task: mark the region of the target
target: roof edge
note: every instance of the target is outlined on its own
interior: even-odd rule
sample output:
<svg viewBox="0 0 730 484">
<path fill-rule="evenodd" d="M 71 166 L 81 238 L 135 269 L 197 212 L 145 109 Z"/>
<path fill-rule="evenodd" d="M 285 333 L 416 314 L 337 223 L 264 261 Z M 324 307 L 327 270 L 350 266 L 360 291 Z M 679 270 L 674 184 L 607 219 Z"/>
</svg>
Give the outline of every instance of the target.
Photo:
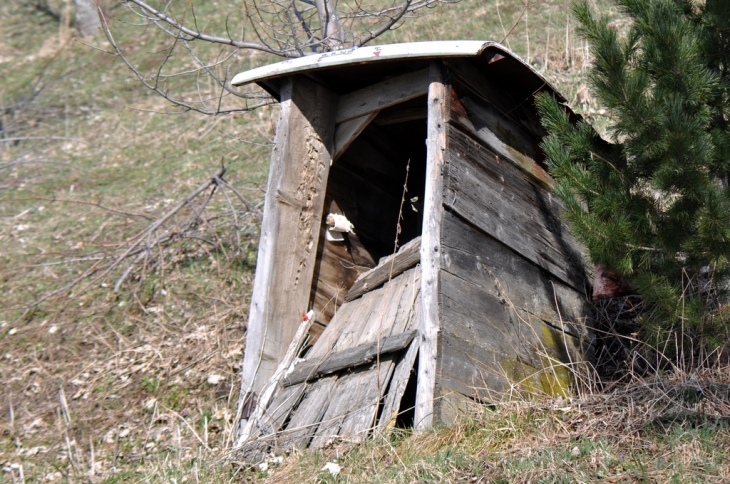
<svg viewBox="0 0 730 484">
<path fill-rule="evenodd" d="M 477 57 L 487 48 L 493 46 L 505 51 L 511 56 L 525 63 L 520 58 L 507 49 L 496 42 L 486 41 L 462 40 L 464 41 L 433 41 L 377 45 L 370 45 L 310 55 L 286 60 L 239 73 L 232 79 L 231 84 L 235 86 L 240 86 L 296 73 L 352 64 L 363 64 L 402 59 L 419 59 L 453 57 Z"/>
</svg>

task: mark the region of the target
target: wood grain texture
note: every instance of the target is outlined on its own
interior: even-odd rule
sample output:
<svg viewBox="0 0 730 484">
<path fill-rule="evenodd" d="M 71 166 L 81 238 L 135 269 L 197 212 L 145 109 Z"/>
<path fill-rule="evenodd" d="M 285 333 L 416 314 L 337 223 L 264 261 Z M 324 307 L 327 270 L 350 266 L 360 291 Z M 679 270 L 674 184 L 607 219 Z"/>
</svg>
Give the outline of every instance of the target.
<svg viewBox="0 0 730 484">
<path fill-rule="evenodd" d="M 306 318 L 300 324 L 285 354 L 276 369 L 270 380 L 262 389 L 254 411 L 243 428 L 238 437 L 239 441 L 244 441 L 251 437 L 254 427 L 258 425 L 266 412 L 273 397 L 279 386 L 280 381 L 284 378 L 285 373 L 292 364 L 294 360 L 301 350 L 306 339 L 313 322 L 313 318 Z"/>
<path fill-rule="evenodd" d="M 521 146 L 514 148 L 520 150 L 531 150 L 525 153 L 533 158 L 540 156 L 535 140 L 539 141 L 546 133 L 536 112 L 532 97 L 516 97 L 505 89 L 497 87 L 491 80 L 486 78 L 478 68 L 468 59 L 444 59 L 444 63 L 448 68 L 452 76 L 452 84 L 466 87 L 470 92 L 470 96 L 478 98 L 489 106 L 496 112 L 500 112 L 499 121 L 505 122 L 505 130 L 514 132 L 514 136 L 522 138 Z"/>
<path fill-rule="evenodd" d="M 337 437 L 343 422 L 349 413 L 357 409 L 362 402 L 359 400 L 360 394 L 374 376 L 372 367 L 362 367 L 340 377 L 332 392 L 325 412 L 311 442 L 311 447 L 318 448 L 324 446 L 333 438 Z"/>
<path fill-rule="evenodd" d="M 420 246 L 421 238 L 419 237 L 409 242 L 400 248 L 396 254 L 381 259 L 376 267 L 366 272 L 361 273 L 352 286 L 345 297 L 345 301 L 351 301 L 359 297 L 370 290 L 377 288 L 390 279 L 394 278 L 415 265 L 420 261 Z"/>
<path fill-rule="evenodd" d="M 417 97 L 426 93 L 429 87 L 429 73 L 427 68 L 423 70 L 409 73 L 394 77 L 351 93 L 340 96 L 336 117 L 336 121 L 338 124 L 413 98 Z"/>
<path fill-rule="evenodd" d="M 394 372 L 399 355 L 392 353 L 383 356 L 371 371 L 372 375 L 362 383 L 356 394 L 351 395 L 353 405 L 343 420 L 339 433 L 339 437 L 354 442 L 361 442 L 375 426 L 379 405 L 386 390 L 389 386 Z"/>
<path fill-rule="evenodd" d="M 572 236 L 566 222 L 561 217 L 564 208 L 552 192 L 509 162 L 502 160 L 484 145 L 457 129 L 450 129 L 448 160 L 445 171 L 444 206 L 455 212 L 481 230 L 495 238 L 577 290 L 583 290 L 588 284 L 583 260 L 582 249 Z"/>
<path fill-rule="evenodd" d="M 290 420 L 280 438 L 282 449 L 293 447 L 304 448 L 308 445 L 329 405 L 335 395 L 335 390 L 337 386 L 338 377 L 335 375 L 315 381 L 306 391 L 298 406 L 293 412 Z M 288 388 L 297 388 L 296 385 Z"/>
<path fill-rule="evenodd" d="M 282 89 L 282 106 L 272 158 L 253 293 L 250 309 L 246 349 L 244 359 L 242 393 L 258 392 L 272 375 L 297 328 L 301 313 L 308 310 L 315 258 L 333 145 L 334 123 L 337 96 L 321 86 L 298 76 L 285 81 L 286 87 Z"/>
<path fill-rule="evenodd" d="M 419 345 L 419 341 L 412 342 L 403 357 L 397 363 L 393 375 L 391 379 L 390 386 L 384 400 L 382 413 L 377 427 L 382 430 L 393 428 L 396 422 L 401 406 L 401 402 L 406 388 L 414 368 L 414 364 L 418 353 Z"/>
<path fill-rule="evenodd" d="M 503 391 L 518 387 L 562 395 L 569 387 L 571 377 L 567 369 L 590 361 L 592 354 L 592 334 L 586 325 L 587 305 L 586 295 L 577 291 L 456 215 L 446 212 L 443 221 L 441 288 L 442 330 L 440 344 L 438 388 L 455 390 L 467 396 L 495 400 Z M 436 409 L 440 419 L 443 412 Z"/>
<path fill-rule="evenodd" d="M 377 342 L 366 343 L 337 353 L 332 354 L 322 361 L 310 361 L 306 360 L 298 364 L 293 372 L 283 379 L 283 386 L 295 385 L 306 381 L 311 381 L 341 370 L 358 367 L 375 361 L 379 351 L 380 355 L 385 355 L 402 350 L 410 344 L 417 332 L 416 330 L 406 332 L 382 338 L 379 347 Z"/>
<path fill-rule="evenodd" d="M 421 337 L 415 415 L 415 423 L 417 430 L 431 427 L 433 421 L 434 393 L 436 382 L 436 368 L 438 352 L 438 335 L 440 328 L 439 305 L 439 270 L 441 254 L 441 221 L 443 213 L 443 181 L 442 172 L 446 147 L 446 127 L 448 108 L 448 88 L 443 78 L 442 65 L 437 61 L 432 61 L 429 72 L 430 83 L 428 94 L 428 116 L 427 161 L 424 206 L 424 217 L 421 248 L 421 290 L 422 312 L 419 330 Z"/>
<path fill-rule="evenodd" d="M 483 143 L 503 159 L 510 162 L 546 186 L 551 187 L 554 181 L 547 171 L 544 165 L 535 161 L 543 157 L 539 143 L 542 139 L 528 135 L 518 126 L 505 117 L 503 112 L 496 109 L 481 99 L 473 99 L 467 95 L 455 84 L 452 90 L 452 97 L 450 121 Z"/>
<path fill-rule="evenodd" d="M 441 269 L 482 288 L 484 293 L 509 303 L 525 318 L 536 318 L 580 338 L 589 338 L 589 333 L 586 324 L 590 308 L 587 295 L 584 291 L 578 291 L 569 286 L 492 237 L 482 232 L 457 215 L 448 212 L 444 214 L 442 243 L 443 249 Z"/>
</svg>

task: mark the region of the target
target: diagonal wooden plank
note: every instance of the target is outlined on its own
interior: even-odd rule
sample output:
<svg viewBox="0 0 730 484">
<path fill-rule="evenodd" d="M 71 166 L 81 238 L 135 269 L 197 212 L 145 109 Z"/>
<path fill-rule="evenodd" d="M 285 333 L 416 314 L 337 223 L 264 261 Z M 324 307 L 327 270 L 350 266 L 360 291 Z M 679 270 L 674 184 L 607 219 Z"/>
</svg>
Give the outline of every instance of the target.
<svg viewBox="0 0 730 484">
<path fill-rule="evenodd" d="M 382 430 L 392 428 L 395 424 L 399 412 L 401 408 L 401 402 L 407 385 L 412 373 L 419 346 L 418 342 L 412 342 L 403 356 L 397 363 L 389 388 L 388 393 L 385 397 L 382 411 L 380 419 L 378 423 L 378 428 Z"/>
<path fill-rule="evenodd" d="M 403 274 L 406 279 L 407 285 L 403 293 L 392 328 L 393 335 L 406 331 L 418 329 L 418 323 L 413 324 L 416 311 L 420 316 L 420 308 L 416 305 L 420 304 L 420 280 L 421 268 L 418 266 Z"/>
<path fill-rule="evenodd" d="M 341 96 L 339 100 L 335 122 L 340 123 L 387 107 L 426 94 L 429 87 L 429 68 L 401 75 Z"/>
<path fill-rule="evenodd" d="M 358 401 L 358 389 L 363 386 L 366 382 L 374 377 L 372 368 L 364 368 L 341 376 L 332 392 L 331 400 L 311 442 L 311 447 L 317 448 L 325 445 L 329 440 L 338 436 L 342 423 L 351 409 Z"/>
<path fill-rule="evenodd" d="M 284 388 L 280 386 L 264 414 L 260 417 L 256 423 L 256 428 L 252 430 L 249 439 L 255 438 L 261 435 L 267 435 L 275 433 L 279 431 L 294 407 L 295 407 L 304 394 L 305 388 L 305 384 L 301 384 Z"/>
<path fill-rule="evenodd" d="M 337 160 L 377 115 L 379 111 L 372 112 L 343 122 L 337 125 L 335 129 L 334 142 L 334 149 L 333 162 Z"/>
<path fill-rule="evenodd" d="M 362 325 L 362 329 L 356 340 L 357 344 L 364 344 L 370 342 L 376 342 L 380 338 L 391 335 L 393 323 L 398 309 L 401 298 L 408 281 L 404 274 L 401 276 L 391 281 L 378 290 L 379 296 L 379 301 L 375 306 L 370 318 Z"/>
<path fill-rule="evenodd" d="M 341 370 L 358 367 L 376 360 L 378 352 L 378 342 L 370 342 L 331 355 L 322 361 L 318 360 L 301 362 L 291 374 L 282 381 L 284 386 L 296 385 L 305 381 L 310 381 Z M 398 352 L 408 346 L 418 331 L 413 330 L 382 338 L 380 345 L 380 354 L 385 355 Z"/>
<path fill-rule="evenodd" d="M 338 377 L 335 375 L 320 379 L 308 388 L 298 407 L 294 411 L 286 428 L 279 438 L 281 448 L 287 448 L 294 446 L 303 448 L 307 446 L 319 423 L 326 411 L 335 394 Z"/>
<path fill-rule="evenodd" d="M 380 362 L 379 369 L 376 365 L 371 372 L 371 376 L 367 379 L 363 379 L 360 383 L 360 387 L 351 395 L 351 407 L 344 419 L 340 429 L 339 437 L 353 441 L 362 441 L 367 435 L 369 430 L 374 427 L 379 405 L 385 391 L 389 384 L 396 365 L 398 354 L 390 354 L 383 357 Z"/>
<path fill-rule="evenodd" d="M 417 237 L 400 248 L 396 254 L 385 257 L 380 261 L 376 267 L 360 275 L 350 289 L 345 297 L 345 301 L 351 301 L 359 297 L 363 294 L 380 286 L 391 278 L 391 280 L 412 267 L 420 261 L 420 245 L 421 237 Z"/>
</svg>

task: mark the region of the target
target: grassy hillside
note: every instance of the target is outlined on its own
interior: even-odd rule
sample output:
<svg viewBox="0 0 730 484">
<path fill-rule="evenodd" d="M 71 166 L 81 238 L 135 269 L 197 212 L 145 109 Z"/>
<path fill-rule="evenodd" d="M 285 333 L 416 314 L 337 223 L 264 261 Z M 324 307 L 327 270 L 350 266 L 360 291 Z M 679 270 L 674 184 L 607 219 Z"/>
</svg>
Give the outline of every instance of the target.
<svg viewBox="0 0 730 484">
<path fill-rule="evenodd" d="M 277 110 L 275 104 L 250 112 L 216 118 L 182 112 L 142 86 L 110 50 L 102 35 L 85 42 L 77 39 L 62 0 L 0 2 L 0 68 L 4 69 L 0 89 L 0 367 L 0 482 L 223 482 L 259 479 L 301 481 L 412 481 L 489 482 L 626 479 L 723 480 L 730 472 L 723 449 L 728 449 L 727 426 L 721 406 L 710 408 L 717 418 L 673 422 L 671 415 L 698 410 L 693 402 L 656 414 L 657 423 L 639 423 L 639 409 L 653 412 L 667 402 L 652 393 L 633 408 L 632 420 L 620 421 L 624 410 L 578 399 L 573 402 L 505 405 L 494 412 L 483 409 L 459 426 L 419 436 L 402 435 L 349 450 L 345 446 L 291 457 L 265 470 L 223 462 L 236 408 L 248 302 L 255 263 L 257 226 Z M 585 47 L 573 33 L 564 0 L 545 0 L 523 10 L 522 3 L 466 0 L 411 19 L 379 41 L 387 42 L 461 38 L 502 40 L 537 67 L 573 100 L 587 62 Z M 155 69 L 166 40 L 152 29 L 133 26 L 123 8 L 109 3 L 107 11 L 116 41 L 147 72 Z M 145 231 L 215 173 L 223 161 L 230 188 L 206 191 L 171 216 L 160 230 Z M 226 19 L 237 18 L 237 3 L 200 1 L 196 12 L 209 31 L 225 28 Z M 231 67 L 235 71 L 274 60 L 261 54 L 241 54 Z M 169 87 L 182 95 L 195 96 L 200 86 L 171 78 Z M 338 478 L 319 472 L 325 462 L 337 459 L 344 467 Z M 596 6 L 616 16 L 606 1 L 596 0 Z M 170 63 L 184 68 L 186 60 L 176 58 Z M 133 250 L 132 258 L 118 258 Z"/>
</svg>

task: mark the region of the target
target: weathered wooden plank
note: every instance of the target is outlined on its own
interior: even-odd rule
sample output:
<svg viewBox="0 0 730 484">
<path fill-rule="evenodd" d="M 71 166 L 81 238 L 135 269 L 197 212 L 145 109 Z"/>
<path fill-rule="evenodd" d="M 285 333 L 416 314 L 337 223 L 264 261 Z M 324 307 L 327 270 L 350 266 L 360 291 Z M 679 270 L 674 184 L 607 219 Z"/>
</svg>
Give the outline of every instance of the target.
<svg viewBox="0 0 730 484">
<path fill-rule="evenodd" d="M 431 61 L 429 74 L 430 82 L 428 96 L 428 116 L 427 161 L 424 206 L 424 217 L 421 248 L 421 262 L 422 266 L 421 283 L 422 316 L 419 330 L 421 337 L 415 416 L 415 424 L 418 429 L 428 428 L 432 425 L 438 349 L 438 334 L 440 329 L 439 306 L 439 273 L 441 245 L 440 240 L 441 221 L 443 213 L 443 184 L 442 171 L 446 146 L 446 128 L 449 99 L 449 90 L 443 78 L 442 65 L 437 61 Z"/>
<path fill-rule="evenodd" d="M 566 223 L 561 217 L 562 205 L 552 192 L 510 163 L 501 160 L 490 150 L 457 129 L 449 129 L 449 155 L 445 174 L 444 205 L 477 227 L 576 289 L 581 290 L 588 284 L 582 259 L 581 248 L 572 236 Z"/>
<path fill-rule="evenodd" d="M 428 69 L 412 72 L 394 77 L 351 93 L 340 96 L 335 122 L 340 123 L 387 107 L 416 97 L 424 94 L 428 91 L 429 83 L 429 77 Z"/>
<path fill-rule="evenodd" d="M 369 292 L 364 297 L 347 304 L 357 304 L 357 308 L 353 312 L 348 322 L 342 331 L 337 341 L 334 346 L 333 351 L 337 352 L 348 349 L 357 345 L 364 326 L 371 317 L 373 313 L 380 310 L 381 304 L 380 297 L 382 293 L 378 290 Z M 358 301 L 361 301 L 358 305 Z"/>
<path fill-rule="evenodd" d="M 403 292 L 407 284 L 407 278 L 402 275 L 387 283 L 377 291 L 379 294 L 379 303 L 375 305 L 370 317 L 361 324 L 361 330 L 355 341 L 358 345 L 376 341 L 380 338 L 391 335 L 393 325 Z"/>
<path fill-rule="evenodd" d="M 402 296 L 392 328 L 392 334 L 396 334 L 407 331 L 418 329 L 420 324 L 421 304 L 420 294 L 421 288 L 420 280 L 421 278 L 421 267 L 417 266 L 400 276 L 405 278 L 406 286 Z"/>
<path fill-rule="evenodd" d="M 439 386 L 441 391 L 449 389 L 470 397 L 488 401 L 500 401 L 512 397 L 525 397 L 531 393 L 540 392 L 550 395 L 565 396 L 569 393 L 572 377 L 568 365 L 563 365 L 546 358 L 535 367 L 518 355 L 500 353 L 445 330 L 441 337 L 444 351 L 440 366 Z"/>
<path fill-rule="evenodd" d="M 253 429 L 258 423 L 264 415 L 274 394 L 279 386 L 280 380 L 284 377 L 285 373 L 301 350 L 314 319 L 306 317 L 300 324 L 285 354 L 281 360 L 270 380 L 262 389 L 253 413 L 250 417 L 238 436 L 239 442 L 243 442 L 249 438 Z"/>
<path fill-rule="evenodd" d="M 368 271 L 361 274 L 356 280 L 345 297 L 345 301 L 351 301 L 359 297 L 366 292 L 377 288 L 387 281 L 396 277 L 403 272 L 417 264 L 420 260 L 420 248 L 421 238 L 419 237 L 410 241 L 400 248 L 396 254 L 388 256 L 380 260 L 376 267 Z"/>
<path fill-rule="evenodd" d="M 483 143 L 503 159 L 510 162 L 546 186 L 551 187 L 554 181 L 543 165 L 535 161 L 543 156 L 539 145 L 541 139 L 527 135 L 517 126 L 504 117 L 503 113 L 489 106 L 481 104 L 460 92 L 456 86 L 452 92 L 452 98 L 450 122 L 466 132 Z"/>
<path fill-rule="evenodd" d="M 377 115 L 378 111 L 373 112 L 342 122 L 336 126 L 334 138 L 334 149 L 333 162 L 338 160 L 343 153 L 347 150 L 352 143 L 362 132 L 367 126 Z"/>
<path fill-rule="evenodd" d="M 481 287 L 485 294 L 489 294 L 512 305 L 526 316 L 538 318 L 553 326 L 561 328 L 577 337 L 589 338 L 585 320 L 590 310 L 587 294 L 566 285 L 556 278 L 488 235 L 476 229 L 466 221 L 453 214 L 447 212 L 444 216 L 442 224 L 442 270 Z"/>
<path fill-rule="evenodd" d="M 331 352 L 339 339 L 351 316 L 358 306 L 348 303 L 344 303 L 338 310 L 317 341 L 310 350 L 307 355 L 307 359 L 322 358 Z"/>
<path fill-rule="evenodd" d="M 351 397 L 351 408 L 343 420 L 339 433 L 339 437 L 352 442 L 359 442 L 365 439 L 371 429 L 375 427 L 378 408 L 384 393 L 388 387 L 395 368 L 395 364 L 398 354 L 389 354 L 382 357 L 379 363 L 372 369 L 370 378 L 361 380 L 360 386 Z"/>
<path fill-rule="evenodd" d="M 307 390 L 297 408 L 293 412 L 290 420 L 280 438 L 281 446 L 285 448 L 295 446 L 299 448 L 305 448 L 309 443 L 329 405 L 335 395 L 338 377 L 334 375 L 316 381 Z"/>
<path fill-rule="evenodd" d="M 536 113 L 532 99 L 510 95 L 505 89 L 494 86 L 468 59 L 444 59 L 444 63 L 452 73 L 455 83 L 463 84 L 467 87 L 482 100 L 494 106 L 495 110 L 500 111 L 502 120 L 509 120 L 511 130 L 518 130 L 527 136 L 540 139 L 546 134 Z M 534 149 L 536 144 L 527 142 L 525 149 Z"/>
<path fill-rule="evenodd" d="M 256 431 L 250 433 L 250 438 L 254 438 L 261 435 L 269 435 L 280 431 L 283 424 L 297 405 L 304 394 L 305 390 L 305 385 L 301 384 L 287 387 L 279 387 L 270 404 L 262 416 L 256 423 Z"/>
<path fill-rule="evenodd" d="M 453 275 L 443 270 L 441 276 L 443 329 L 441 335 L 439 365 L 439 385 L 444 386 L 446 380 L 453 380 L 450 387 L 472 397 L 476 387 L 501 392 L 511 384 L 536 375 L 543 369 L 566 377 L 559 382 L 565 391 L 571 383 L 567 368 L 585 361 L 579 339 L 537 320 L 512 309 L 506 301 L 486 292 L 484 288 Z M 524 364 L 536 369 L 530 375 L 518 371 Z M 526 384 L 539 389 L 539 382 L 533 381 Z M 463 387 L 455 386 L 458 381 Z"/>
<path fill-rule="evenodd" d="M 282 105 L 273 154 L 264 211 L 254 287 L 250 308 L 245 356 L 242 374 L 242 394 L 244 401 L 249 392 L 258 393 L 274 372 L 297 328 L 301 313 L 308 309 L 315 258 L 332 151 L 337 96 L 323 87 L 301 77 L 295 77 L 285 81 L 282 87 Z"/>
<path fill-rule="evenodd" d="M 378 354 L 378 342 L 370 342 L 331 355 L 321 361 L 314 361 L 306 360 L 298 364 L 293 372 L 283 379 L 283 386 L 295 385 L 306 381 L 311 381 L 326 375 L 345 369 L 353 368 L 373 362 Z M 411 343 L 418 331 L 414 330 L 391 336 L 385 337 L 380 340 L 380 354 L 385 355 L 402 350 Z"/>
<path fill-rule="evenodd" d="M 372 257 L 363 246 L 357 235 L 353 233 L 347 234 L 345 241 L 339 242 L 327 241 L 325 235 L 327 228 L 323 223 L 320 234 L 319 245 L 312 284 L 312 308 L 315 312 L 317 320 L 326 326 L 331 320 L 336 310 L 343 304 L 348 288 L 352 286 L 358 276 L 376 265 Z M 325 205 L 325 213 L 343 213 L 335 200 L 328 196 Z"/>
<path fill-rule="evenodd" d="M 361 367 L 350 373 L 341 376 L 332 392 L 327 409 L 321 421 L 311 442 L 311 447 L 316 448 L 322 447 L 332 439 L 338 436 L 342 423 L 349 413 L 359 404 L 358 397 L 358 393 L 363 386 L 374 377 L 372 368 L 368 367 Z"/>
<path fill-rule="evenodd" d="M 401 406 L 402 398 L 414 368 L 414 364 L 418 353 L 419 346 L 418 342 L 412 342 L 403 356 L 397 363 L 391 380 L 389 389 L 384 401 L 383 408 L 380 419 L 378 423 L 378 428 L 382 430 L 391 428 L 395 425 Z"/>
</svg>

